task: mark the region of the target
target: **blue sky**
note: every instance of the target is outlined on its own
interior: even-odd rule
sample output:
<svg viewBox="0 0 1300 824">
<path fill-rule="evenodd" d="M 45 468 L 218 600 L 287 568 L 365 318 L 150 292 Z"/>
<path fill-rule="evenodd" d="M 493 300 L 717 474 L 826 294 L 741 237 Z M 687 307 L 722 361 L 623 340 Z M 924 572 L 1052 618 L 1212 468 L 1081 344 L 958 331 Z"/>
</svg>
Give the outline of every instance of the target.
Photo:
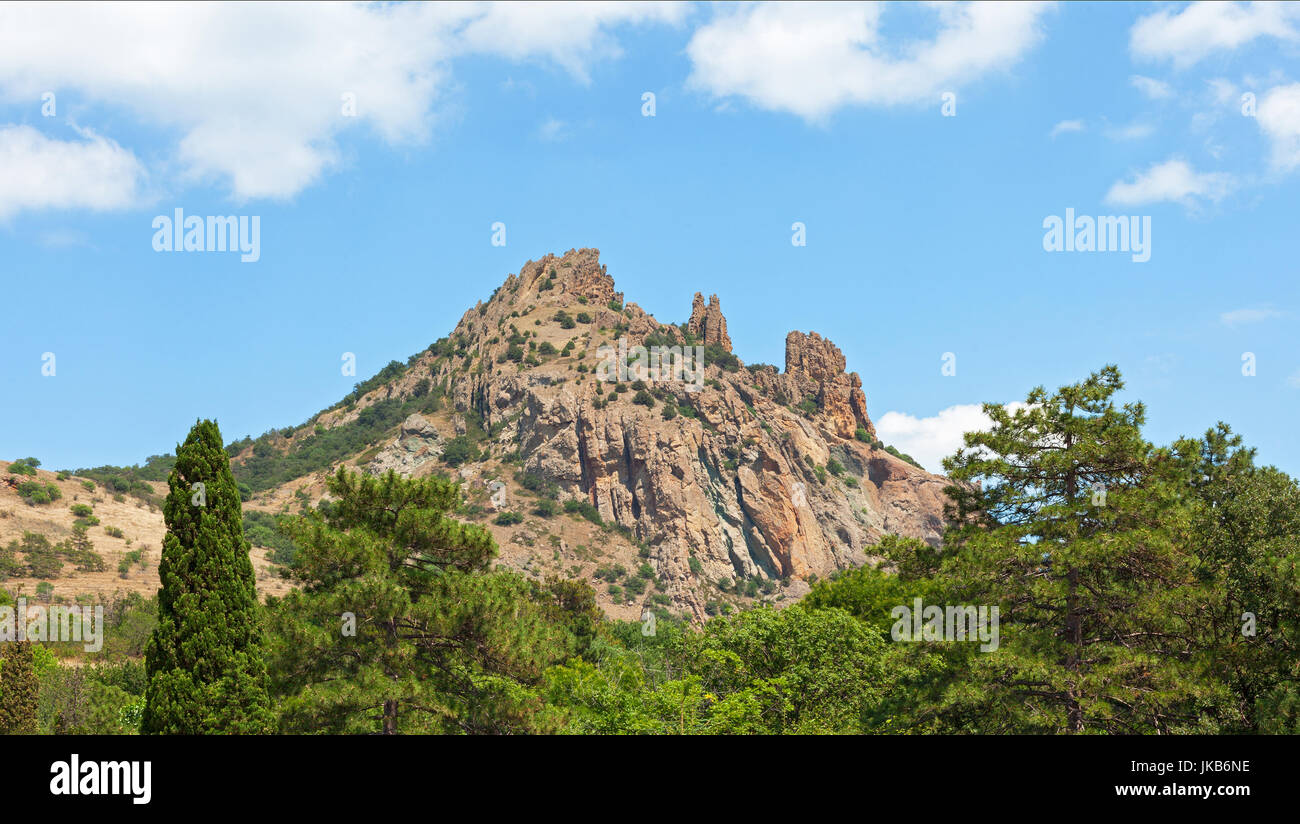
<svg viewBox="0 0 1300 824">
<path fill-rule="evenodd" d="M 1293 421 L 1300 398 L 1296 232 L 1300 201 L 1300 20 L 1294 5 L 1096 4 L 985 6 L 547 5 L 109 8 L 0 6 L 0 270 L 6 307 L 0 361 L 0 458 L 36 456 L 52 469 L 135 462 L 173 448 L 197 417 L 216 417 L 227 440 L 303 421 L 390 361 L 424 349 L 527 260 L 581 246 L 597 247 L 621 291 L 665 322 L 686 320 L 695 291 L 719 294 L 737 353 L 746 361 L 782 364 L 786 332 L 812 329 L 836 341 L 860 376 L 880 434 L 934 470 L 964 429 L 981 424 L 975 403 L 1020 401 L 1032 386 L 1070 383 L 1113 361 L 1149 411 L 1148 437 L 1162 443 L 1227 420 L 1271 464 L 1300 473 Z M 1043 220 L 1070 208 L 1078 215 L 1150 217 L 1150 260 L 1139 264 L 1126 252 L 1045 252 Z M 258 216 L 261 259 L 241 264 L 238 253 L 154 251 L 155 215 Z M 357 354 L 357 377 L 341 375 L 341 353 Z M 791 245 L 793 222 L 806 224 L 807 245 Z M 355 94 L 357 117 L 342 116 L 342 94 Z M 506 246 L 490 244 L 496 221 L 506 223 Z M 956 355 L 956 375 L 942 375 L 944 352 Z M 644 92 L 655 94 L 654 117 L 642 116 Z M 42 375 L 44 353 L 55 354 L 55 375 Z M 1254 353 L 1255 375 L 1242 375 L 1246 352 Z"/>
</svg>

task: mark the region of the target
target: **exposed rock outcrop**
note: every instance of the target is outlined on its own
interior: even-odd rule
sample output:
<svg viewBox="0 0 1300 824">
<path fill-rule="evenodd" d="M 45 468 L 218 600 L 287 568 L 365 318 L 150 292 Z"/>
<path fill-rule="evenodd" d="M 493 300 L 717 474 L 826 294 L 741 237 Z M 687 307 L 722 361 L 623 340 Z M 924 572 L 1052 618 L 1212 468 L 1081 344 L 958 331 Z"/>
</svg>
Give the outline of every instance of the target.
<svg viewBox="0 0 1300 824">
<path fill-rule="evenodd" d="M 720 345 L 728 352 L 732 352 L 732 343 L 727 332 L 726 320 L 721 311 L 719 298 L 716 294 L 710 296 L 707 308 L 702 294 L 697 292 L 694 297 L 691 317 L 688 322 L 688 329 L 695 338 L 705 345 Z"/>
<path fill-rule="evenodd" d="M 402 424 L 397 438 L 366 465 L 366 471 L 375 475 L 382 475 L 391 469 L 408 476 L 416 473 L 420 468 L 441 456 L 443 452 L 443 438 L 431 422 L 419 414 L 411 414 Z"/>
<path fill-rule="evenodd" d="M 455 352 L 426 353 L 398 383 L 397 396 L 408 394 L 420 376 L 445 386 L 455 416 L 473 418 L 490 437 L 487 447 L 492 457 L 517 456 L 524 472 L 554 486 L 561 501 L 582 500 L 638 542 L 656 574 L 658 591 L 699 618 L 719 583 L 748 579 L 797 581 L 872 561 L 872 546 L 887 532 L 939 542 L 946 480 L 893 457 L 877 444 L 859 375 L 847 372 L 843 351 L 816 333 L 791 332 L 787 338 L 785 372 L 720 362 L 707 366 L 707 388 L 692 393 L 686 381 L 653 381 L 624 393 L 594 377 L 599 347 L 644 341 L 646 335 L 681 340 L 678 327 L 658 321 L 634 304 L 624 305 L 595 250 L 585 249 L 528 263 L 484 303 L 467 312 L 450 337 Z M 420 422 L 408 418 L 397 441 L 371 463 L 413 472 L 441 445 Z M 732 349 L 718 300 L 696 294 L 687 328 L 699 341 Z"/>
</svg>

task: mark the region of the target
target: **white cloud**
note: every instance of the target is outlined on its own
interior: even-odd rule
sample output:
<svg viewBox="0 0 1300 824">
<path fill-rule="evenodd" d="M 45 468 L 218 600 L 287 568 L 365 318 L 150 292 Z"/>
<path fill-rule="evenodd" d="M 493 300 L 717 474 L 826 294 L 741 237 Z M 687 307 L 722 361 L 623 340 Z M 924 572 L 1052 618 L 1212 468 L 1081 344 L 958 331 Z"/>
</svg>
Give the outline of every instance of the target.
<svg viewBox="0 0 1300 824">
<path fill-rule="evenodd" d="M 1209 87 L 1215 102 L 1220 105 L 1224 105 L 1231 101 L 1235 101 L 1238 97 L 1238 90 L 1235 84 L 1223 78 L 1215 78 L 1207 81 Z"/>
<path fill-rule="evenodd" d="M 124 108 L 145 124 L 176 136 L 173 161 L 185 179 L 209 179 L 228 185 L 237 199 L 291 197 L 339 162 L 336 134 L 363 123 L 390 144 L 418 143 L 426 138 L 434 117 L 433 106 L 447 83 L 450 59 L 469 54 L 552 60 L 585 82 L 591 62 L 618 53 L 608 28 L 616 24 L 680 20 L 689 10 L 674 4 L 416 4 L 68 4 L 0 5 L 0 102 L 37 101 L 45 90 L 92 104 Z M 343 94 L 355 94 L 356 117 L 343 116 Z"/>
<path fill-rule="evenodd" d="M 1130 31 L 1130 51 L 1135 57 L 1156 60 L 1170 60 L 1179 68 L 1187 67 L 1216 51 L 1233 50 L 1260 37 L 1269 36 L 1286 40 L 1297 40 L 1297 31 L 1293 24 L 1300 15 L 1294 4 L 1265 2 L 1244 4 L 1226 2 L 1195 2 L 1178 11 L 1165 9 L 1140 18 Z"/>
<path fill-rule="evenodd" d="M 57 249 L 78 247 L 95 248 L 87 234 L 79 230 L 65 229 L 54 229 L 41 232 L 37 236 L 37 241 L 46 248 Z"/>
<path fill-rule="evenodd" d="M 86 130 L 79 130 L 82 140 L 64 141 L 48 137 L 30 126 L 0 126 L 0 199 L 0 221 L 22 210 L 85 208 L 95 210 L 111 210 L 128 207 L 136 201 L 144 176 L 144 169 L 134 155 L 113 141 Z"/>
<path fill-rule="evenodd" d="M 685 3 L 663 2 L 598 2 L 576 3 L 532 2 L 498 2 L 480 5 L 484 13 L 472 17 L 458 33 L 459 49 L 466 52 L 491 54 L 515 60 L 543 58 L 553 61 L 584 82 L 589 82 L 589 66 L 597 60 L 616 58 L 623 52 L 607 28 L 615 24 L 679 24 L 691 11 Z"/>
<path fill-rule="evenodd" d="M 1300 389 L 1300 370 L 1298 370 L 1289 375 L 1286 381 L 1288 385 L 1294 388 Z"/>
<path fill-rule="evenodd" d="M 1137 123 L 1125 126 L 1108 128 L 1105 133 L 1109 139 L 1122 141 L 1143 139 L 1154 133 L 1154 127 L 1149 124 Z"/>
<path fill-rule="evenodd" d="M 1066 120 L 1058 123 L 1053 127 L 1050 133 L 1050 137 L 1054 138 L 1063 133 L 1084 131 L 1084 122 L 1081 120 Z"/>
<path fill-rule="evenodd" d="M 1168 201 L 1190 206 L 1198 199 L 1218 200 L 1228 193 L 1234 182 L 1230 175 L 1223 173 L 1197 173 L 1185 161 L 1173 159 L 1152 166 L 1136 175 L 1131 182 L 1120 181 L 1113 184 L 1104 199 L 1107 203 L 1123 206 L 1135 206 Z"/>
<path fill-rule="evenodd" d="M 939 28 L 931 40 L 889 43 L 880 35 L 882 7 L 875 3 L 823 3 L 797 2 L 724 7 L 712 21 L 697 30 L 686 48 L 693 65 L 689 84 L 718 97 L 739 96 L 764 109 L 789 112 L 812 121 L 821 121 L 842 106 L 932 103 L 938 108 L 942 92 L 955 92 L 985 74 L 1011 66 L 1042 38 L 1039 23 L 1047 3 L 976 3 L 935 5 Z"/>
<path fill-rule="evenodd" d="M 1259 322 L 1273 318 L 1280 317 L 1282 313 L 1269 307 L 1261 309 L 1241 309 L 1225 312 L 1220 315 L 1220 322 L 1228 326 L 1235 326 Z"/>
<path fill-rule="evenodd" d="M 1258 101 L 1256 117 L 1259 126 L 1271 142 L 1271 162 L 1274 168 L 1284 172 L 1294 171 L 1300 164 L 1300 82 L 1291 85 L 1274 87 Z"/>
<path fill-rule="evenodd" d="M 1152 100 L 1167 99 L 1173 95 L 1173 91 L 1167 83 L 1151 78 L 1139 75 L 1132 75 L 1130 79 L 1131 84 L 1140 91 L 1143 95 Z"/>
<path fill-rule="evenodd" d="M 562 121 L 554 118 L 549 118 L 539 127 L 538 136 L 541 140 L 549 142 L 554 142 L 562 140 L 566 138 L 568 133 L 567 125 Z"/>
<path fill-rule="evenodd" d="M 948 407 L 932 417 L 918 418 L 906 413 L 889 411 L 874 422 L 880 440 L 915 458 L 929 472 L 943 473 L 942 460 L 957 451 L 963 444 L 963 436 L 966 432 L 985 431 L 993 425 L 978 403 Z M 1004 407 L 1011 411 L 1027 407 L 1023 402 L 1015 402 Z"/>
</svg>

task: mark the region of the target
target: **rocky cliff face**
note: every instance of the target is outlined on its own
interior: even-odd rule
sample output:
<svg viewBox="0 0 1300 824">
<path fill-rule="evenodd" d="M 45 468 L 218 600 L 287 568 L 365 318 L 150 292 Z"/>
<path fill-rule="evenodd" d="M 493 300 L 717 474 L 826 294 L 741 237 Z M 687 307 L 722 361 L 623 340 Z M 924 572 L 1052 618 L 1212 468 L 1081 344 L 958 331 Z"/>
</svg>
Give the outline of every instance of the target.
<svg viewBox="0 0 1300 824">
<path fill-rule="evenodd" d="M 656 573 L 658 591 L 679 608 L 700 617 L 719 583 L 751 580 L 797 582 L 872 561 L 872 546 L 887 532 L 939 542 L 945 480 L 890 455 L 877 445 L 859 375 L 847 372 L 843 352 L 816 333 L 789 332 L 783 373 L 772 367 L 750 369 L 729 356 L 705 367 L 703 389 L 681 379 L 625 381 L 622 387 L 596 378 L 596 364 L 612 351 L 641 344 L 732 347 L 718 298 L 696 294 L 689 320 L 680 327 L 661 323 L 624 299 L 592 248 L 527 263 L 491 296 L 462 316 L 445 351 L 424 353 L 401 379 L 362 398 L 358 405 L 409 394 L 423 377 L 444 386 L 460 423 L 470 418 L 491 434 L 488 458 L 521 461 L 523 471 L 558 488 L 560 501 L 585 501 L 634 540 Z M 427 420 L 407 420 L 394 442 L 372 461 L 371 471 L 393 468 L 408 475 L 430 471 L 442 450 L 442 438 Z"/>
</svg>

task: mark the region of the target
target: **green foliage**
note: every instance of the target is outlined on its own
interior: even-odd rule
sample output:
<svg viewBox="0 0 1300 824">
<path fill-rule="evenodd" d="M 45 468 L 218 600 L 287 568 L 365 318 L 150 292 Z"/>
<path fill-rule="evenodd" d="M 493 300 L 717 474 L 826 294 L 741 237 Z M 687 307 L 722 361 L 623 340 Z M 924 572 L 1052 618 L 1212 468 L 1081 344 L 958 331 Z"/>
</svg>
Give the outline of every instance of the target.
<svg viewBox="0 0 1300 824">
<path fill-rule="evenodd" d="M 127 689 L 143 690 L 143 683 L 131 677 L 123 677 L 123 673 L 142 674 L 142 668 L 136 662 L 108 665 L 65 667 L 50 658 L 44 664 L 37 667 L 40 687 L 38 725 L 42 733 L 58 735 L 119 735 L 137 733 L 143 706 L 142 694 Z"/>
<path fill-rule="evenodd" d="M 64 564 L 61 557 L 64 547 L 52 545 L 43 534 L 25 531 L 21 540 L 12 540 L 0 557 L 0 575 L 7 571 L 10 576 L 28 575 L 35 578 L 50 579 L 58 577 Z M 22 553 L 24 557 L 22 564 L 18 559 L 18 553 Z"/>
<path fill-rule="evenodd" d="M 83 518 L 92 515 L 93 511 L 93 507 L 87 504 L 78 503 L 70 506 L 70 510 L 73 515 L 79 518 Z"/>
<path fill-rule="evenodd" d="M 1227 425 L 1220 423 L 1199 439 L 1180 439 L 1172 449 L 1190 491 L 1193 543 L 1200 579 L 1207 581 L 1209 609 L 1198 632 L 1214 643 L 1202 645 L 1198 656 L 1212 677 L 1232 695 L 1217 720 L 1223 732 L 1289 734 L 1300 732 L 1299 674 L 1295 665 L 1300 636 L 1300 488 L 1293 479 L 1273 468 L 1254 465 L 1254 450 L 1245 448 Z M 1253 616 L 1252 634 L 1247 634 L 1246 615 Z"/>
<path fill-rule="evenodd" d="M 18 541 L 11 541 L 10 545 L 0 545 L 0 582 L 8 578 L 23 575 L 24 567 L 17 557 L 17 552 L 20 545 Z M 0 607 L 8 603 L 6 594 L 0 589 Z"/>
<path fill-rule="evenodd" d="M 538 473 L 527 471 L 522 471 L 515 474 L 515 479 L 524 489 L 541 496 L 552 499 L 558 498 L 559 488 L 555 483 L 546 479 Z"/>
<path fill-rule="evenodd" d="M 704 359 L 705 365 L 716 365 L 728 372 L 736 372 L 741 367 L 738 358 L 719 344 L 707 344 L 704 349 Z"/>
<path fill-rule="evenodd" d="M 604 522 L 597 508 L 589 502 L 575 499 L 571 499 L 564 502 L 563 508 L 566 513 L 576 514 L 599 526 L 603 526 Z"/>
<path fill-rule="evenodd" d="M 401 377 L 409 367 L 394 359 L 372 377 L 354 385 L 354 389 L 331 409 L 360 401 L 365 395 L 382 386 Z"/>
<path fill-rule="evenodd" d="M 466 435 L 458 435 L 448 440 L 444 447 L 442 458 L 448 466 L 457 467 L 465 463 L 473 463 L 480 459 L 481 453 L 473 440 Z"/>
<path fill-rule="evenodd" d="M 892 664 L 900 656 L 873 632 L 839 609 L 807 610 L 796 607 L 781 611 L 763 608 L 709 621 L 700 632 L 681 631 L 670 621 L 659 621 L 656 636 L 600 647 L 597 663 L 577 660 L 548 671 L 549 701 L 566 709 L 564 732 L 609 733 L 613 732 L 733 734 L 836 733 L 881 731 L 881 710 L 900 675 Z M 653 674 L 671 671 L 671 679 Z"/>
<path fill-rule="evenodd" d="M 441 387 L 435 387 L 427 396 L 405 399 L 392 398 L 379 401 L 359 411 L 355 420 L 327 429 L 314 428 L 313 433 L 291 445 L 278 433 L 268 433 L 253 441 L 247 439 L 229 444 L 227 453 L 236 454 L 249 446 L 253 446 L 253 454 L 240 460 L 233 468 L 241 489 L 246 488 L 251 492 L 260 492 L 326 469 L 348 456 L 375 445 L 412 413 L 433 410 L 440 405 L 443 394 Z"/>
<path fill-rule="evenodd" d="M 292 540 L 280 527 L 280 520 L 277 516 L 254 510 L 243 510 L 242 516 L 245 539 L 252 545 L 266 548 L 271 550 L 268 558 L 275 563 L 287 567 L 292 564 L 298 548 Z"/>
<path fill-rule="evenodd" d="M 283 696 L 280 729 L 287 732 L 529 732 L 549 728 L 536 687 L 545 668 L 571 654 L 577 646 L 568 622 L 555 619 L 569 607 L 582 610 L 581 599 L 562 598 L 509 572 L 489 568 L 497 547 L 483 527 L 459 523 L 447 517 L 461 499 L 458 485 L 441 478 L 402 479 L 391 472 L 382 478 L 356 476 L 340 470 L 330 482 L 331 507 L 295 519 L 289 530 L 300 550 L 293 572 L 301 587 L 273 605 L 277 632 L 271 653 L 277 693 Z M 345 616 L 356 619 L 350 631 Z"/>
<path fill-rule="evenodd" d="M 533 513 L 539 516 L 549 518 L 559 513 L 560 509 L 559 505 L 552 499 L 544 498 L 537 501 L 533 509 Z"/>
<path fill-rule="evenodd" d="M 102 557 L 94 551 L 94 545 L 85 526 L 75 525 L 73 531 L 73 535 L 66 546 L 56 547 L 56 550 L 61 550 L 66 558 L 75 565 L 79 571 L 89 571 L 96 572 L 105 570 L 105 563 Z"/>
<path fill-rule="evenodd" d="M 175 457 L 168 455 L 156 455 L 148 457 L 143 466 L 135 465 L 129 467 L 107 466 L 77 470 L 75 474 L 80 477 L 89 479 L 82 482 L 87 491 L 95 492 L 96 484 L 113 493 L 128 495 L 156 505 L 158 500 L 151 482 L 160 482 L 166 480 L 175 463 Z"/>
<path fill-rule="evenodd" d="M 905 461 L 910 464 L 919 468 L 923 468 L 916 460 L 909 455 L 901 452 L 891 445 L 884 447 L 886 452 Z"/>
<path fill-rule="evenodd" d="M 34 667 L 33 646 L 32 641 L 0 641 L 0 735 L 34 734 L 38 731 L 37 718 L 39 687 Z"/>
<path fill-rule="evenodd" d="M 965 435 L 965 446 L 943 463 L 955 481 L 983 480 L 982 484 L 949 487 L 957 529 L 950 531 L 948 545 L 955 556 L 942 573 L 948 585 L 974 602 L 1000 606 L 1002 646 L 997 657 L 977 657 L 971 674 L 989 711 L 973 722 L 990 731 L 1012 723 L 1018 730 L 1044 732 L 1170 733 L 1197 730 L 1205 703 L 1217 701 L 1214 687 L 1198 681 L 1190 654 L 1197 634 L 1191 618 L 1202 608 L 1206 595 L 1197 585 L 1197 564 L 1184 543 L 1190 512 L 1168 451 L 1156 449 L 1139 435 L 1146 411 L 1140 402 L 1117 406 L 1112 398 L 1123 386 L 1118 369 L 1109 365 L 1084 381 L 1049 393 L 1040 386 L 1029 393 L 1025 408 L 1012 412 L 998 404 L 984 404 L 993 428 Z M 1105 506 L 1094 502 L 1093 483 L 1107 490 Z M 960 697 L 962 711 L 975 713 L 970 693 Z"/>
<path fill-rule="evenodd" d="M 269 728 L 270 716 L 258 605 L 248 543 L 244 537 L 239 494 L 216 423 L 200 420 L 177 451 L 176 464 L 168 480 L 170 491 L 163 508 L 167 529 L 159 570 L 160 580 L 158 622 L 146 650 L 147 690 L 141 730 L 147 733 L 259 733 Z"/>
<path fill-rule="evenodd" d="M 20 482 L 17 487 L 17 494 L 30 505 L 34 506 L 43 505 L 62 499 L 62 493 L 56 484 L 29 480 Z"/>
<path fill-rule="evenodd" d="M 524 519 L 523 515 L 517 512 L 510 511 L 506 511 L 498 514 L 494 521 L 497 526 L 510 526 L 522 523 Z"/>
</svg>

